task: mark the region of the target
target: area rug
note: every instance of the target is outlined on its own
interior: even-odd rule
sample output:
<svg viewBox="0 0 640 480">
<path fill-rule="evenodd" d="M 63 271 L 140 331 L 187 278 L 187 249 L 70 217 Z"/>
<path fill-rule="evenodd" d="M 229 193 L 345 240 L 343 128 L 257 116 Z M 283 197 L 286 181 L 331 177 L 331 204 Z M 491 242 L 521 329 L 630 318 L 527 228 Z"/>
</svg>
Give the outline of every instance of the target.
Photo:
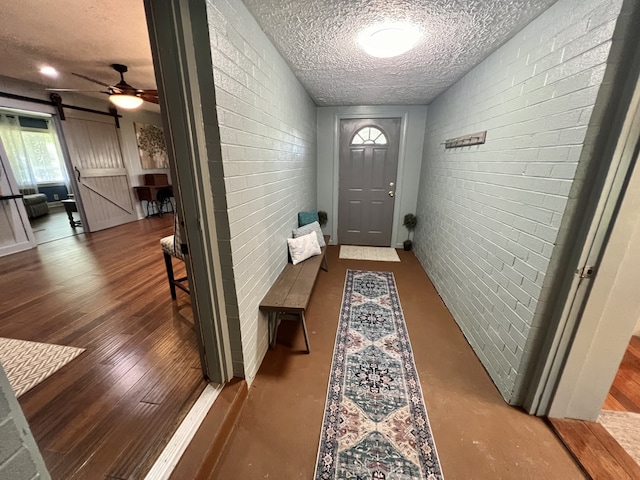
<svg viewBox="0 0 640 480">
<path fill-rule="evenodd" d="M 348 270 L 337 333 L 316 467 L 315 480 L 324 480 L 348 478 L 374 480 L 442 479 L 442 473 L 424 402 L 393 274 L 389 272 Z"/>
<path fill-rule="evenodd" d="M 640 466 L 640 414 L 636 413 L 612 411 L 602 410 L 598 418 L 597 422 L 603 425 L 610 434 Z"/>
<path fill-rule="evenodd" d="M 400 262 L 400 259 L 395 249 L 390 247 L 376 247 L 358 246 L 344 245 L 340 247 L 339 259 L 344 259 L 366 260 L 375 261 Z"/>
<path fill-rule="evenodd" d="M 4 338 L 0 338 L 0 361 L 7 375 L 9 382 L 17 397 L 23 394 L 50 376 L 82 353 L 85 349 L 72 347 Z"/>
</svg>

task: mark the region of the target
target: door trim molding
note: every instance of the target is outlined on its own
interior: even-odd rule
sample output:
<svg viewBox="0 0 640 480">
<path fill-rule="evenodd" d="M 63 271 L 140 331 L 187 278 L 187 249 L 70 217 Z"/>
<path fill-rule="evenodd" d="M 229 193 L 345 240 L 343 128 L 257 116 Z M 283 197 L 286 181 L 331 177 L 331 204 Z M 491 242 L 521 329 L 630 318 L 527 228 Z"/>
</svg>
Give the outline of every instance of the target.
<svg viewBox="0 0 640 480">
<path fill-rule="evenodd" d="M 344 119 L 365 119 L 369 118 L 373 119 L 400 118 L 401 122 L 400 127 L 400 133 L 397 170 L 396 177 L 396 192 L 394 205 L 392 229 L 391 247 L 396 248 L 398 242 L 396 225 L 400 217 L 400 208 L 402 203 L 404 170 L 405 166 L 406 142 L 408 119 L 409 114 L 408 110 L 399 108 L 391 110 L 385 107 L 385 111 L 377 111 L 375 107 L 366 113 L 334 113 L 333 124 L 333 185 L 332 238 L 337 245 L 340 241 L 338 234 L 339 210 L 338 206 L 339 202 L 339 161 L 340 139 L 340 121 Z"/>
<path fill-rule="evenodd" d="M 210 99 L 213 94 L 213 76 L 209 46 L 206 8 L 204 3 L 179 0 L 168 3 L 162 0 L 145 0 L 144 2 L 162 113 L 163 124 L 169 155 L 171 175 L 174 180 L 174 190 L 177 210 L 183 217 L 189 252 L 186 262 L 189 276 L 194 323 L 197 331 L 203 374 L 211 381 L 222 384 L 233 376 L 228 324 L 225 307 L 222 266 L 217 241 L 213 193 L 211 189 L 207 140 L 203 118 L 204 100 Z"/>
</svg>

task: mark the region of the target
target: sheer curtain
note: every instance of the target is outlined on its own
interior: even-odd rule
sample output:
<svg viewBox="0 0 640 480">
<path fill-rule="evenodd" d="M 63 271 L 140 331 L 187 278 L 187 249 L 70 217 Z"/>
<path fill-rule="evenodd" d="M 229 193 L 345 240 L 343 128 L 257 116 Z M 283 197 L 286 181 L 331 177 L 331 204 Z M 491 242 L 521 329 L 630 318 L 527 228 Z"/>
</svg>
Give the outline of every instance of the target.
<svg viewBox="0 0 640 480">
<path fill-rule="evenodd" d="M 37 188 L 37 184 L 65 184 L 70 191 L 70 184 L 57 138 L 52 124 L 51 119 L 38 119 L 46 122 L 48 128 L 23 128 L 20 124 L 19 115 L 0 113 L 0 137 L 6 149 L 10 164 L 20 188 Z"/>
<path fill-rule="evenodd" d="M 0 136 L 9 160 L 10 165 L 19 188 L 35 188 L 37 191 L 37 181 L 30 163 L 28 159 L 27 149 L 22 137 L 22 133 L 17 116 L 3 113 L 0 113 Z"/>
</svg>

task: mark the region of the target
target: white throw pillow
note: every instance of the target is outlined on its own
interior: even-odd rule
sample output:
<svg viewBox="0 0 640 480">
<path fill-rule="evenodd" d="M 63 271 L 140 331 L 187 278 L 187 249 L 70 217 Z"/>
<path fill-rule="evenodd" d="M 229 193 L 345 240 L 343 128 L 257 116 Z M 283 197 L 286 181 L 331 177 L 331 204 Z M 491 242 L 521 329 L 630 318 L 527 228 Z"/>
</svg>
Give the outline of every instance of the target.
<svg viewBox="0 0 640 480">
<path fill-rule="evenodd" d="M 306 235 L 311 232 L 316 232 L 318 243 L 321 248 L 326 246 L 324 239 L 323 233 L 320 226 L 318 222 L 313 222 L 311 223 L 293 230 L 293 237 L 296 238 Z"/>
<path fill-rule="evenodd" d="M 295 238 L 287 239 L 289 250 L 293 265 L 295 265 L 313 256 L 321 254 L 321 250 L 317 240 L 317 236 L 315 232 Z"/>
</svg>

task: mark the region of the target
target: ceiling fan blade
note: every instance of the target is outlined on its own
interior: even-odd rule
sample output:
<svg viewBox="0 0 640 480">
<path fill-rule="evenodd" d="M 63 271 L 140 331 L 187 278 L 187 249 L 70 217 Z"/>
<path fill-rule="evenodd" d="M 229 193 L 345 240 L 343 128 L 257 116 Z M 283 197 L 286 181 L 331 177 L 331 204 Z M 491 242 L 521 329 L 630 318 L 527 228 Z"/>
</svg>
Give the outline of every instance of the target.
<svg viewBox="0 0 640 480">
<path fill-rule="evenodd" d="M 71 74 L 78 77 L 106 87 L 111 87 L 108 84 L 103 82 L 84 75 L 71 72 L 73 73 Z"/>
<path fill-rule="evenodd" d="M 146 90 L 139 92 L 137 95 L 144 100 L 148 102 L 158 104 L 159 102 L 157 91 L 158 90 Z"/>
<path fill-rule="evenodd" d="M 44 89 L 47 91 L 68 92 L 84 92 L 109 93 L 107 92 L 95 90 L 85 90 L 69 88 L 48 88 Z"/>
</svg>

